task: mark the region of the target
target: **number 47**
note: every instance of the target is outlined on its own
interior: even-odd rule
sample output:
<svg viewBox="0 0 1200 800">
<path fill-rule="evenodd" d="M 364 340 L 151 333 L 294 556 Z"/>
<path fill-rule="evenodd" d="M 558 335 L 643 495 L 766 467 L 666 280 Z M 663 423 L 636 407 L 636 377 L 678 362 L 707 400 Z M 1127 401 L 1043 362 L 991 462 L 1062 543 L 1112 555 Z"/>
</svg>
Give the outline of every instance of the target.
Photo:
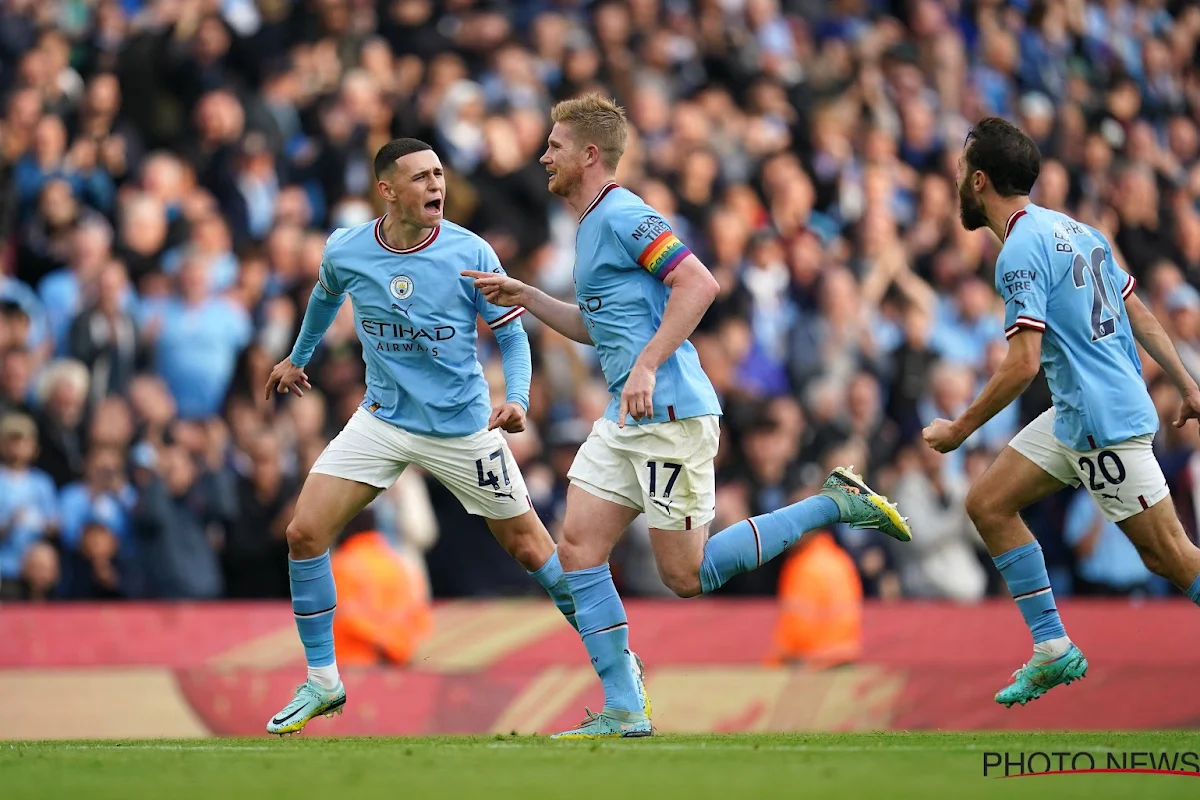
<svg viewBox="0 0 1200 800">
<path fill-rule="evenodd" d="M 498 491 L 499 485 L 499 480 L 493 471 L 489 468 L 485 475 L 483 458 L 476 461 L 478 484 L 480 487 L 489 486 Z M 499 449 L 488 456 L 489 464 L 493 461 L 499 460 L 500 467 L 504 485 L 506 486 L 510 485 L 510 479 L 508 473 L 503 449 Z"/>
</svg>

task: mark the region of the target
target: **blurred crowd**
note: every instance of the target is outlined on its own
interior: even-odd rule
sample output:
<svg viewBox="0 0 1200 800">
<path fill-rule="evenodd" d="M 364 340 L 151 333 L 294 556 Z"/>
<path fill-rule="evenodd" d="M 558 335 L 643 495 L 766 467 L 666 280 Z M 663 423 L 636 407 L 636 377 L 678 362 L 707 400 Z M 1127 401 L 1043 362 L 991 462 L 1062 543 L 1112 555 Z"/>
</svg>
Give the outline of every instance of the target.
<svg viewBox="0 0 1200 800">
<path fill-rule="evenodd" d="M 990 284 L 998 243 L 988 232 L 965 233 L 958 222 L 954 166 L 970 123 L 993 113 L 1015 120 L 1038 141 L 1045 158 L 1034 200 L 1104 230 L 1197 375 L 1200 362 L 1200 7 L 1186 0 L 444 0 L 0 0 L 0 598 L 287 598 L 285 527 L 305 471 L 362 400 L 363 368 L 349 303 L 324 339 L 309 370 L 316 389 L 301 399 L 262 396 L 268 369 L 290 351 L 329 231 L 380 215 L 370 163 L 377 148 L 394 136 L 419 136 L 434 145 L 447 168 L 447 216 L 486 237 L 511 273 L 569 298 L 576 220 L 546 188 L 540 157 L 552 103 L 585 90 L 604 89 L 626 106 L 634 129 L 617 179 L 661 211 L 718 278 L 723 291 L 693 338 L 725 405 L 715 530 L 814 492 L 832 464 L 855 464 L 914 520 L 915 541 L 893 549 L 878 534 L 836 529 L 823 541 L 853 563 L 865 596 L 977 599 L 1003 590 L 962 507 L 966 489 L 1019 427 L 1050 404 L 1044 380 L 948 457 L 919 443 L 924 424 L 962 412 L 1005 354 L 1001 307 Z M 540 591 L 443 488 L 414 469 L 351 526 L 386 537 L 419 571 L 435 597 L 533 594 Z M 529 431 L 511 438 L 539 513 L 557 529 L 570 459 L 608 399 L 594 354 L 526 318 L 535 363 Z M 1086 496 L 1069 490 L 1029 511 L 1060 593 L 1164 595 L 1129 544 Z M 1183 521 L 1194 538 L 1200 509 L 1200 434 L 1165 426 L 1155 443 Z M 664 594 L 640 520 L 613 557 L 616 579 L 627 596 Z M 774 594 L 785 560 L 734 580 L 726 594 Z M 1176 412 L 1175 392 L 1148 360 L 1144 372 L 1164 421 Z M 493 341 L 480 352 L 499 399 L 503 381 Z"/>
</svg>

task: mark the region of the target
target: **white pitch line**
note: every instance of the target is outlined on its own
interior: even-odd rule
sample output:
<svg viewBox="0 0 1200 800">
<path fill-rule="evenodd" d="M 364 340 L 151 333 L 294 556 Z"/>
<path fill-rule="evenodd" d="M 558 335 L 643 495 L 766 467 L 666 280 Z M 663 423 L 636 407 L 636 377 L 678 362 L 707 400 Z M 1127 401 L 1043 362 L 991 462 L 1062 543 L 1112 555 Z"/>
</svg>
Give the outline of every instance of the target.
<svg viewBox="0 0 1200 800">
<path fill-rule="evenodd" d="M 625 752 L 675 751 L 680 752 L 720 751 L 822 753 L 954 752 L 969 753 L 991 752 L 988 747 L 976 745 L 882 745 L 876 746 L 808 744 L 782 745 L 760 745 L 714 742 L 648 742 L 642 745 L 597 740 L 590 743 L 605 748 L 621 747 Z M 68 750 L 151 751 L 280 752 L 285 753 L 295 752 L 284 744 L 279 746 L 212 744 L 139 743 L 135 744 L 72 744 L 52 745 L 52 749 Z M 434 750 L 478 749 L 481 745 L 487 749 L 544 749 L 555 746 L 542 739 L 483 742 L 447 742 L 427 743 L 414 739 L 393 742 L 394 746 L 415 747 L 427 747 Z M 1109 753 L 1122 751 L 1118 748 L 1089 746 L 1069 748 L 1071 752 Z M 354 741 L 355 737 L 328 741 Z M 1048 749 L 1028 752 L 1050 752 Z M 16 745 L 9 744 L 9 749 L 15 749 Z"/>
<path fill-rule="evenodd" d="M 266 746 L 243 746 L 219 744 L 163 744 L 68 744 L 54 747 L 53 749 L 72 750 L 105 750 L 120 751 L 125 750 L 178 751 L 182 752 L 191 751 L 209 751 L 230 752 L 253 751 L 269 751 L 278 749 Z"/>
<path fill-rule="evenodd" d="M 883 745 L 876 747 L 849 745 L 798 744 L 794 745 L 756 745 L 729 743 L 684 743 L 666 742 L 662 743 L 647 743 L 641 748 L 648 752 L 660 750 L 677 751 L 749 751 L 833 753 L 859 753 L 870 752 L 884 754 L 891 752 L 995 752 L 985 747 L 973 745 L 944 746 L 934 745 L 925 746 L 909 745 Z M 518 749 L 532 746 L 545 747 L 542 743 L 536 745 L 517 742 L 495 742 L 487 744 L 488 748 L 501 749 L 509 748 Z M 1083 752 L 1106 753 L 1120 751 L 1106 747 L 1074 747 L 1070 752 Z M 592 743 L 604 747 L 621 747 L 630 752 L 639 747 L 635 744 L 616 745 L 612 742 L 599 740 Z M 438 747 L 472 747 L 475 745 L 445 744 Z M 1050 752 L 1046 751 L 1028 751 L 1033 752 Z"/>
</svg>

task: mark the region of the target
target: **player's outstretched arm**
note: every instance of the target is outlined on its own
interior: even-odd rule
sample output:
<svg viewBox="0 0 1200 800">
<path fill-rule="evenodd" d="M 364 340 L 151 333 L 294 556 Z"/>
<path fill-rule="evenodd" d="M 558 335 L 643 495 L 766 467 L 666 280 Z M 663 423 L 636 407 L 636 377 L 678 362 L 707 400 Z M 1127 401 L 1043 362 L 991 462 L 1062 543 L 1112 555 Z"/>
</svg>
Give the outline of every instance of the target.
<svg viewBox="0 0 1200 800">
<path fill-rule="evenodd" d="M 461 274 L 473 280 L 474 285 L 484 296 L 488 303 L 504 307 L 521 306 L 548 326 L 574 341 L 585 344 L 593 344 L 579 307 L 556 299 L 538 289 L 506 275 L 465 269 Z"/>
<path fill-rule="evenodd" d="M 1184 366 L 1171 339 L 1152 313 L 1135 293 L 1131 292 L 1125 300 L 1126 309 L 1135 338 L 1143 348 L 1165 371 L 1177 388 L 1183 399 L 1182 408 L 1175 427 L 1182 427 L 1189 418 L 1200 418 L 1200 387 Z"/>
<path fill-rule="evenodd" d="M 525 427 L 525 416 L 529 406 L 529 396 L 532 372 L 531 353 L 528 338 L 518 318 L 496 329 L 495 334 L 501 353 L 502 365 L 506 387 L 506 402 L 495 408 L 489 420 L 488 431 L 498 427 L 508 432 L 515 433 L 523 431 Z"/>
<path fill-rule="evenodd" d="M 658 330 L 646 345 L 633 365 L 622 392 L 618 423 L 623 428 L 626 412 L 638 419 L 654 416 L 652 403 L 656 371 L 693 332 L 720 291 L 720 286 L 705 265 L 694 255 L 690 254 L 667 274 L 664 282 L 671 290 Z"/>
<path fill-rule="evenodd" d="M 304 370 L 321 339 L 332 323 L 345 297 L 344 293 L 335 295 L 328 292 L 319 280 L 314 287 L 302 322 L 299 334 L 290 355 L 273 368 L 265 388 L 265 397 L 269 398 L 273 390 L 282 393 L 292 393 L 303 397 L 303 390 L 311 387 Z"/>
<path fill-rule="evenodd" d="M 934 449 L 943 453 L 955 450 L 972 434 L 1017 398 L 1035 378 L 1040 368 L 1042 332 L 1035 329 L 1023 328 L 1009 339 L 1009 350 L 1004 360 L 978 397 L 956 421 L 937 419 L 923 431 L 924 440 Z"/>
</svg>

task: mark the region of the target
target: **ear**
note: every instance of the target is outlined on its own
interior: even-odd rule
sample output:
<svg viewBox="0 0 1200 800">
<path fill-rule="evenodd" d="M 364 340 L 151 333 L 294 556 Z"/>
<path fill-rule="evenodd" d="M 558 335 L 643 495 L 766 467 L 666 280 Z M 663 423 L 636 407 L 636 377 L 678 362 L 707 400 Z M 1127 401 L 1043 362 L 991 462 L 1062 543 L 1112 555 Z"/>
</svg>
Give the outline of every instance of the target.
<svg viewBox="0 0 1200 800">
<path fill-rule="evenodd" d="M 389 183 L 385 180 L 381 179 L 377 181 L 377 190 L 384 200 L 390 203 L 396 201 L 396 195 Z"/>
<path fill-rule="evenodd" d="M 977 193 L 981 193 L 988 184 L 988 178 L 986 174 L 980 170 L 976 170 L 972 173 L 971 180 L 973 189 Z"/>
<path fill-rule="evenodd" d="M 600 162 L 601 158 L 598 147 L 594 144 L 589 144 L 585 146 L 585 165 L 589 165 Z"/>
</svg>

